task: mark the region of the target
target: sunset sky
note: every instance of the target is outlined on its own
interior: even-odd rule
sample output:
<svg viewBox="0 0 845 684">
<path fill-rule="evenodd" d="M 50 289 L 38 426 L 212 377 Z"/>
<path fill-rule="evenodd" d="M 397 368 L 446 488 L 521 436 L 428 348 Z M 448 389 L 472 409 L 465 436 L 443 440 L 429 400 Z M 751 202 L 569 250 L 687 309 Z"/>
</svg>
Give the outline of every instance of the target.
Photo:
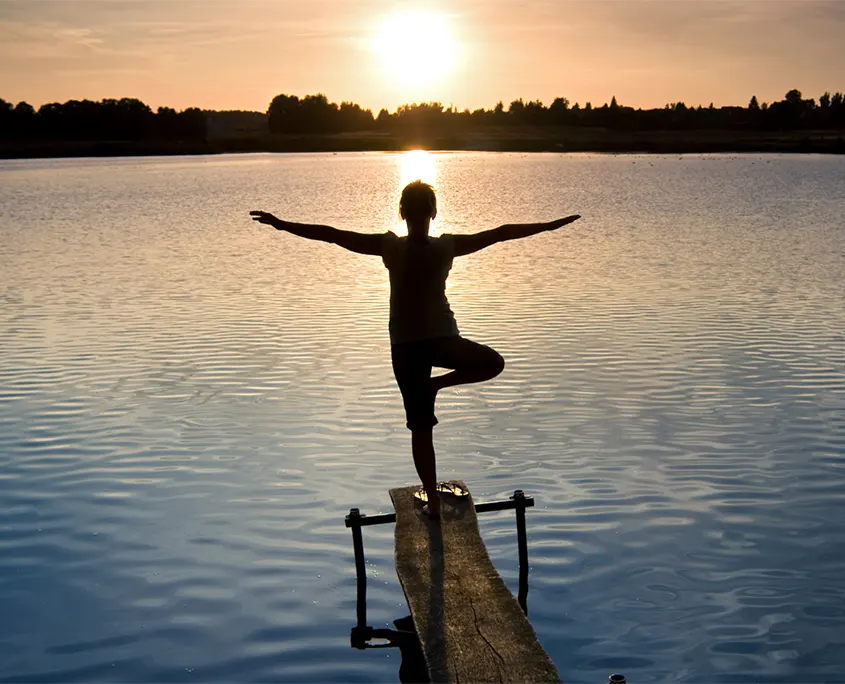
<svg viewBox="0 0 845 684">
<path fill-rule="evenodd" d="M 791 87 L 817 99 L 825 90 L 845 91 L 845 1 L 841 0 L 527 0 L 203 0 L 107 0 L 99 3 L 70 0 L 0 0 L 0 97 L 14 103 L 24 100 L 35 106 L 74 99 L 137 97 L 153 107 L 264 110 L 279 92 L 301 96 L 322 91 L 332 101 L 351 100 L 376 111 L 412 102 L 437 101 L 460 108 L 491 108 L 499 101 L 541 99 L 546 105 L 562 94 L 573 102 L 602 104 L 615 95 L 620 104 L 657 108 L 668 102 L 683 101 L 689 105 L 745 105 L 754 93 L 761 102 L 780 99 Z"/>
</svg>

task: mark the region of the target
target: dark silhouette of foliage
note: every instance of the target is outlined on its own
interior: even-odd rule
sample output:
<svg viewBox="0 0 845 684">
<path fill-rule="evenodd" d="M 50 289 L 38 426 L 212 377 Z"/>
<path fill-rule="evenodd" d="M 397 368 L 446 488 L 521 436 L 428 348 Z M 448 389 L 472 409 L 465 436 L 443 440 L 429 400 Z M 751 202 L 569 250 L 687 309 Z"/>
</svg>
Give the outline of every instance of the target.
<svg viewBox="0 0 845 684">
<path fill-rule="evenodd" d="M 240 149 L 260 149 L 265 135 L 270 149 L 285 148 L 281 138 L 357 133 L 367 136 L 368 149 L 375 149 L 385 134 L 409 142 L 436 139 L 459 145 L 464 136 L 477 131 L 501 140 L 531 130 L 538 136 L 555 136 L 558 129 L 571 140 L 581 135 L 593 141 L 626 139 L 619 135 L 629 134 L 678 133 L 677 140 L 695 141 L 714 132 L 795 134 L 845 130 L 845 97 L 842 92 L 825 92 L 816 100 L 804 97 L 798 89 L 791 89 L 778 102 L 761 102 L 753 95 L 746 106 L 690 106 L 683 102 L 668 103 L 662 108 L 638 109 L 620 104 L 614 95 L 608 103 L 594 107 L 589 101 L 582 106 L 560 95 L 547 107 L 539 100 L 514 99 L 507 107 L 499 100 L 492 109 L 461 110 L 435 101 L 402 105 L 392 113 L 382 108 L 374 118 L 372 111 L 351 102 L 331 103 L 324 94 L 299 96 L 282 94 L 274 97 L 266 112 L 213 112 L 190 108 L 180 112 L 165 106 L 155 112 L 138 99 L 73 100 L 43 105 L 37 110 L 24 101 L 15 105 L 0 98 L 0 138 L 17 148 L 25 142 L 49 151 L 50 145 L 67 147 L 87 143 L 128 143 L 136 149 L 179 149 L 180 144 L 199 151 L 213 144 L 238 142 Z M 313 143 L 296 144 L 295 149 L 308 149 Z M 343 149 L 354 149 L 355 142 L 344 143 Z M 584 128 L 583 135 L 570 131 Z"/>
<path fill-rule="evenodd" d="M 178 140 L 202 141 L 206 139 L 207 135 L 207 120 L 203 111 L 198 108 L 189 108 L 177 114 L 179 125 L 177 128 L 176 135 L 172 137 Z"/>
<path fill-rule="evenodd" d="M 659 109 L 636 109 L 620 104 L 614 95 L 608 103 L 595 108 L 589 101 L 582 107 L 577 103 L 571 106 L 567 97 L 557 97 L 548 108 L 539 100 L 525 101 L 521 98 L 512 101 L 507 108 L 499 101 L 492 110 L 458 111 L 452 108 L 444 109 L 440 103 L 401 105 L 393 115 L 382 109 L 377 120 L 378 129 L 399 131 L 410 122 L 432 129 L 449 130 L 457 122 L 478 126 L 486 125 L 599 127 L 614 130 L 634 131 L 757 130 L 762 131 L 775 129 L 785 131 L 820 129 L 841 129 L 845 127 L 843 93 L 824 93 L 818 104 L 811 98 L 806 100 L 798 90 L 791 90 L 778 102 L 760 104 L 754 95 L 746 107 L 728 106 L 718 108 L 714 105 L 691 107 L 682 102 L 670 103 Z"/>
<path fill-rule="evenodd" d="M 551 124 L 558 125 L 562 125 L 566 124 L 570 114 L 569 105 L 569 100 L 564 97 L 556 97 L 549 108 L 549 119 Z"/>
<path fill-rule="evenodd" d="M 84 100 L 71 100 L 62 104 L 51 103 L 41 106 L 37 111 L 26 102 L 22 102 L 12 109 L 10 104 L 0 99 L 0 136 L 6 139 L 15 138 L 33 138 L 57 141 L 141 141 L 155 139 L 201 141 L 206 139 L 206 127 L 205 116 L 200 109 L 191 108 L 179 113 L 170 108 L 162 107 L 155 114 L 146 104 L 135 98 L 105 99 L 99 102 Z"/>
<path fill-rule="evenodd" d="M 358 105 L 350 102 L 344 102 L 339 105 L 329 102 L 325 94 L 308 95 L 301 99 L 296 96 L 281 94 L 273 99 L 267 111 L 269 132 L 276 134 L 323 134 L 365 130 L 373 127 L 374 121 L 372 111 L 363 109 Z"/>
</svg>

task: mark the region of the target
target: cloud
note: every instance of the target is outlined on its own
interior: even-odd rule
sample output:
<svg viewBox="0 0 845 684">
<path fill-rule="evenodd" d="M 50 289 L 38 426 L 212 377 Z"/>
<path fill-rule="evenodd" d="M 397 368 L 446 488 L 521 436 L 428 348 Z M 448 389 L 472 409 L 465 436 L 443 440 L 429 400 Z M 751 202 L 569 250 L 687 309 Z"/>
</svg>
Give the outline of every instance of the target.
<svg viewBox="0 0 845 684">
<path fill-rule="evenodd" d="M 290 27 L 257 26 L 246 21 L 209 21 L 200 23 L 184 21 L 116 21 L 95 28 L 78 24 L 42 21 L 0 20 L 0 56 L 6 63 L 5 68 L 41 63 L 49 71 L 63 71 L 71 67 L 79 70 L 94 69 L 99 72 L 127 67 L 127 62 L 154 64 L 168 64 L 232 44 L 271 40 L 278 30 L 288 31 Z"/>
<path fill-rule="evenodd" d="M 0 56 L 9 58 L 38 59 L 71 58 L 77 56 L 87 56 L 94 52 L 102 51 L 104 47 L 104 40 L 95 30 L 85 27 L 63 26 L 53 22 L 33 23 L 26 23 L 18 21 L 0 20 Z"/>
</svg>

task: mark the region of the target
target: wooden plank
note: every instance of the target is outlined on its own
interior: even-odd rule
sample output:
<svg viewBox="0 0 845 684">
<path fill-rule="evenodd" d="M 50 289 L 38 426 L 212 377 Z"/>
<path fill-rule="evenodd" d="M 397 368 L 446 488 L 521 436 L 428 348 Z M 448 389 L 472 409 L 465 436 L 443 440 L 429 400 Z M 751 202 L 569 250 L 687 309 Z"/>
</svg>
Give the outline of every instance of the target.
<svg viewBox="0 0 845 684">
<path fill-rule="evenodd" d="M 421 505 L 413 496 L 416 486 L 389 490 L 396 511 L 395 548 L 396 567 L 427 662 L 432 682 L 513 682 L 561 682 L 557 670 L 538 641 L 535 633 L 518 603 L 492 565 L 481 537 L 471 496 L 462 499 L 442 496 L 442 516 L 440 521 L 429 520 L 421 511 Z"/>
</svg>

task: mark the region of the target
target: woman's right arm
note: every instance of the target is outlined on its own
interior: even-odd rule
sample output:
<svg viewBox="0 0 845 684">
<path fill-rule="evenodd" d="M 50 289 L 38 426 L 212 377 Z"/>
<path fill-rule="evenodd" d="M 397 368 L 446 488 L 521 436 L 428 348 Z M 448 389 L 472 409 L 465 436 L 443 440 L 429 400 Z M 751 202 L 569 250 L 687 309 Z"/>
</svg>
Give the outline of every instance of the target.
<svg viewBox="0 0 845 684">
<path fill-rule="evenodd" d="M 353 252 L 370 255 L 381 255 L 381 234 L 370 234 L 341 230 L 328 226 L 323 225 L 299 223 L 282 220 L 267 212 L 259 211 L 250 211 L 253 220 L 266 225 L 270 225 L 278 230 L 288 232 L 303 238 L 326 242 L 337 245 Z"/>
</svg>

